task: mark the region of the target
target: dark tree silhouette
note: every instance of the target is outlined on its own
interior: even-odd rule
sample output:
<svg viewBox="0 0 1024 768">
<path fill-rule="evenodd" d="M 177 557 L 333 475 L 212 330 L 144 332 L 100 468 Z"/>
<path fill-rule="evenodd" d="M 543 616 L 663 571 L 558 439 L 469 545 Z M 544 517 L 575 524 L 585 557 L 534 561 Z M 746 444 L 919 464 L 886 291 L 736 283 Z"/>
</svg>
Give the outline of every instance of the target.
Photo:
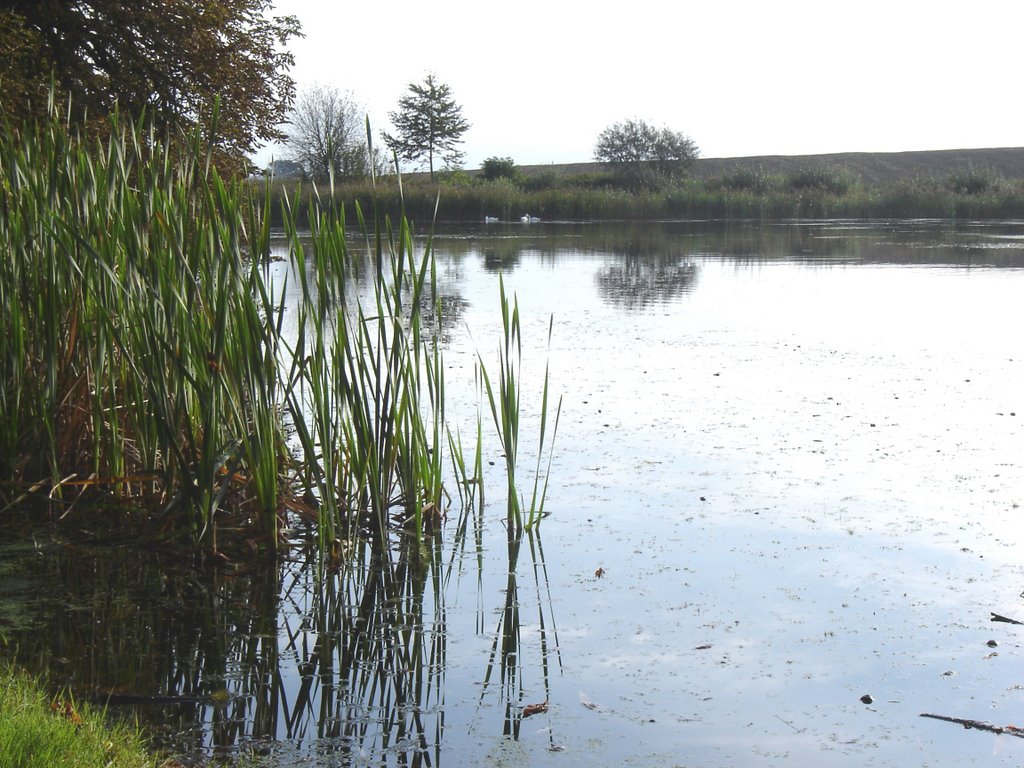
<svg viewBox="0 0 1024 768">
<path fill-rule="evenodd" d="M 137 0 L 0 0 L 0 98 L 8 119 L 44 113 L 52 76 L 58 97 L 70 97 L 72 119 L 103 121 L 114 108 L 134 117 L 144 112 L 161 128 L 182 129 L 209 124 L 215 99 L 221 100 L 216 132 L 223 151 L 236 156 L 252 153 L 261 142 L 285 138 L 279 129 L 294 96 L 294 84 L 288 73 L 294 58 L 283 49 L 288 39 L 302 33 L 295 16 L 269 17 L 272 0 Z"/>
<path fill-rule="evenodd" d="M 657 129 L 642 120 L 627 120 L 608 127 L 599 134 L 594 155 L 596 160 L 610 164 L 629 186 L 655 186 L 672 181 L 683 175 L 693 161 L 699 157 L 699 150 L 695 142 L 681 133 L 672 131 L 667 128 Z"/>
</svg>

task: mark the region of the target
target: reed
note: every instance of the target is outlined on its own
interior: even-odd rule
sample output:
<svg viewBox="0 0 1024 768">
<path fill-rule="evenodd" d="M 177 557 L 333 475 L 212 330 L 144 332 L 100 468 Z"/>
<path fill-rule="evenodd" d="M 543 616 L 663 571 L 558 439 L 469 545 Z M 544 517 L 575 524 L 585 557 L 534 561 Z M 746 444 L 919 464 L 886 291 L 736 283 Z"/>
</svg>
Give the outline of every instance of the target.
<svg viewBox="0 0 1024 768">
<path fill-rule="evenodd" d="M 518 489 L 517 478 L 521 388 L 519 380 L 522 358 L 521 329 L 517 297 L 506 295 L 503 278 L 499 277 L 499 297 L 502 314 L 502 337 L 498 353 L 497 385 L 493 383 L 482 357 L 479 353 L 476 369 L 487 399 L 505 461 L 505 472 L 507 484 L 507 506 L 506 521 L 510 530 L 529 530 L 543 518 L 553 444 L 561 411 L 561 397 L 555 412 L 550 445 L 546 446 L 549 413 L 549 367 L 545 367 L 542 398 L 540 410 L 539 442 L 531 496 L 528 505 Z M 542 463 L 546 447 L 548 451 L 548 471 L 542 471 Z M 548 335 L 549 347 L 553 328 L 553 316 L 549 322 Z"/>
<path fill-rule="evenodd" d="M 208 551 L 218 552 L 217 530 L 242 525 L 259 534 L 260 545 L 275 549 L 287 509 L 316 516 L 324 547 L 358 532 L 375 538 L 379 555 L 387 555 L 391 533 L 400 529 L 422 537 L 425 511 L 436 517 L 444 504 L 442 469 L 445 452 L 452 448 L 444 418 L 444 384 L 434 287 L 436 272 L 430 245 L 417 254 L 409 221 L 355 211 L 366 248 L 350 248 L 343 206 L 310 193 L 302 208 L 312 219 L 312 245 L 307 252 L 293 198 L 282 197 L 280 213 L 300 286 L 296 301 L 269 262 L 269 225 L 275 197 L 240 181 L 224 180 L 210 164 L 210 148 L 199 135 L 166 139 L 114 115 L 110 138 L 102 145 L 79 138 L 55 117 L 43 125 L 2 126 L 0 242 L 12 257 L 0 264 L 0 320 L 8 331 L 0 341 L 0 507 L 40 500 L 64 515 L 117 501 L 126 519 L 155 520 L 167 536 L 182 533 Z M 358 274 L 372 281 L 369 302 L 356 300 L 349 283 Z M 284 327 L 293 316 L 299 333 L 291 337 Z"/>
<path fill-rule="evenodd" d="M 81 139 L 58 120 L 0 129 L 0 243 L 13 256 L 0 265 L 0 397 L 0 508 L 38 504 L 85 529 L 97 526 L 107 509 L 118 533 L 145 531 L 159 544 L 181 541 L 216 565 L 231 558 L 231 579 L 208 567 L 178 575 L 166 561 L 119 571 L 121 557 L 94 562 L 73 548 L 47 565 L 68 570 L 70 588 L 92 589 L 93 614 L 80 624 L 80 611 L 56 612 L 54 647 L 90 648 L 80 679 L 93 696 L 123 684 L 136 694 L 188 699 L 198 723 L 210 723 L 213 746 L 234 745 L 247 736 L 301 738 L 307 726 L 369 752 L 399 755 L 399 762 L 439 762 L 442 737 L 446 620 L 444 594 L 462 552 L 472 547 L 482 591 L 484 559 L 483 419 L 481 410 L 467 439 L 446 421 L 442 315 L 432 243 L 416 244 L 400 198 L 397 218 L 387 213 L 391 191 L 371 189 L 371 208 L 341 205 L 335 189 L 272 191 L 221 177 L 210 162 L 210 147 L 199 135 L 167 138 L 115 116 L 110 137 L 102 144 Z M 542 519 L 547 486 L 541 457 L 557 431 L 558 410 L 550 423 L 545 370 L 538 456 L 529 499 L 517 490 L 521 349 L 518 307 L 501 286 L 503 329 L 499 388 L 492 389 L 481 359 L 479 371 L 507 456 L 509 570 L 515 571 L 521 537 Z M 443 562 L 440 529 L 450 503 L 448 478 L 453 478 L 461 509 L 447 565 Z M 172 611 L 150 599 L 114 604 L 107 578 L 174 602 Z M 281 679 L 287 653 L 300 660 L 301 691 L 289 702 Z M 271 215 L 280 216 L 287 267 L 269 258 Z M 299 594 L 314 599 L 281 620 L 277 602 Z M 48 653 L 31 631 L 16 638 L 24 652 Z M 226 617 L 227 590 L 241 590 L 242 612 Z M 309 525 L 311 539 L 283 538 L 289 525 Z M 317 629 L 315 648 L 296 646 L 310 622 Z M 296 560 L 257 556 L 285 546 L 296 551 Z M 294 641 L 284 652 L 277 645 L 283 632 Z M 508 671 L 517 663 L 514 654 L 501 662 Z"/>
</svg>

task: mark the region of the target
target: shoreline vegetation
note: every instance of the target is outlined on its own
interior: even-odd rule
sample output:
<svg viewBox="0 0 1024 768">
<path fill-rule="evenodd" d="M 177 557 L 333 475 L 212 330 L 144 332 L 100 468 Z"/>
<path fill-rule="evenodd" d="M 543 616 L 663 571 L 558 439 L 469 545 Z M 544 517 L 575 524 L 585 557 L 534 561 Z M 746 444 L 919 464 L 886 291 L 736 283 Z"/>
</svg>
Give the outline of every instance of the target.
<svg viewBox="0 0 1024 768">
<path fill-rule="evenodd" d="M 334 191 L 279 196 L 217 173 L 214 146 L 199 132 L 163 140 L 141 123 L 121 123 L 115 114 L 107 139 L 84 139 L 55 116 L 38 124 L 0 126 L 0 243 L 12 257 L 0 265 L 0 321 L 7 330 L 0 343 L 0 512 L 40 508 L 69 525 L 100 531 L 106 523 L 219 560 L 274 552 L 287 545 L 282 533 L 300 523 L 314 531 L 322 552 L 340 554 L 357 544 L 389 571 L 398 548 L 423 545 L 456 499 L 466 514 L 482 481 L 479 420 L 465 460 L 458 426 L 447 422 L 441 338 L 445 316 L 431 247 L 416 244 L 398 192 L 396 216 L 380 212 L 384 189 L 372 188 L 368 209 L 355 204 L 349 220 Z M 517 441 L 519 390 L 506 356 L 501 358 L 501 396 L 496 403 L 482 357 L 477 364 L 502 441 Z M 538 524 L 544 504 L 535 484 L 531 504 L 510 506 L 508 524 L 520 531 Z M 284 227 L 288 269 L 277 270 L 269 243 L 272 210 Z M 500 296 L 506 334 L 518 333 L 516 299 Z M 507 466 L 510 493 L 516 495 L 514 457 Z M 302 230 L 297 211 L 302 207 L 309 230 Z"/>
<path fill-rule="evenodd" d="M 141 732 L 127 724 L 110 722 L 103 712 L 85 703 L 77 702 L 67 691 L 50 695 L 41 681 L 8 664 L 0 667 L 0 768 L 23 768 L 33 766 L 52 768 L 93 768 L 100 765 L 109 768 L 154 768 L 178 764 L 173 761 L 163 761 L 148 752 Z"/>
<path fill-rule="evenodd" d="M 433 184 L 426 173 L 403 174 L 400 193 L 397 183 L 386 182 L 375 189 L 367 182 L 343 182 L 335 186 L 334 199 L 345 201 L 347 214 L 355 211 L 352 201 L 373 199 L 390 215 L 401 209 L 414 221 L 434 220 L 453 222 L 482 222 L 488 217 L 516 223 L 525 212 L 549 221 L 713 219 L 870 218 L 1016 219 L 1024 217 L 1024 148 L 881 153 L 849 153 L 809 156 L 776 156 L 696 160 L 683 181 L 658 188 L 628 189 L 608 166 L 599 163 L 514 167 L 499 178 L 485 179 L 482 171 L 448 171 L 436 173 Z M 305 186 L 293 178 L 279 178 L 269 183 L 275 201 Z M 308 216 L 300 200 L 295 213 L 301 222 Z M 320 188 L 320 200 L 330 196 L 326 185 Z"/>
<path fill-rule="evenodd" d="M 0 318 L 7 331 L 0 341 L 0 511 L 40 507 L 68 525 L 97 531 L 106 522 L 168 544 L 185 544 L 201 557 L 225 558 L 225 549 L 253 553 L 277 550 L 282 530 L 300 520 L 314 527 L 324 551 L 341 551 L 343 541 L 366 542 L 374 557 L 390 563 L 393 547 L 408 535 L 417 543 L 430 533 L 430 514 L 446 505 L 441 471 L 452 447 L 443 411 L 444 392 L 432 250 L 414 247 L 407 221 L 357 213 L 364 247 L 348 245 L 344 217 L 309 200 L 313 241 L 301 236 L 286 199 L 281 204 L 295 286 L 273 272 L 268 239 L 271 200 L 239 181 L 224 180 L 211 162 L 213 148 L 198 133 L 169 142 L 138 125 L 113 123 L 106 141 L 85 140 L 55 118 L 41 124 L 0 130 L 0 159 L 5 171 L 0 188 L 0 242 L 11 256 L 0 268 Z M 369 284 L 369 300 L 353 299 L 352 284 Z M 284 331 L 286 311 L 297 332 Z"/>
<path fill-rule="evenodd" d="M 479 352 L 474 370 L 480 398 L 476 420 L 464 431 L 447 420 L 442 342 L 447 316 L 431 245 L 417 242 L 401 206 L 395 219 L 381 212 L 375 196 L 349 220 L 330 195 L 303 199 L 310 230 L 300 230 L 294 197 L 272 195 L 216 171 L 215 148 L 198 132 L 168 141 L 140 123 L 120 123 L 115 115 L 105 139 L 84 138 L 55 116 L 38 124 L 0 125 L 0 243 L 11 256 L 0 269 L 0 455 L 0 520 L 30 532 L 37 516 L 78 542 L 129 542 L 140 549 L 172 552 L 181 565 L 212 573 L 224 568 L 279 580 L 284 551 L 302 554 L 319 587 L 346 602 L 324 610 L 325 635 L 347 637 L 343 673 L 370 710 L 386 703 L 385 741 L 415 733 L 416 749 L 437 756 L 440 744 L 429 745 L 420 714 L 439 693 L 437 660 L 444 658 L 443 623 L 443 590 L 464 551 L 482 572 L 485 400 L 505 455 L 509 588 L 490 661 L 506 698 L 508 729 L 518 728 L 519 626 L 515 570 L 521 542 L 528 539 L 535 573 L 544 566 L 538 543 L 552 449 L 561 403 L 549 415 L 548 375 L 544 373 L 536 466 L 520 466 L 520 331 L 517 298 L 500 292 L 503 343 L 491 374 Z M 280 202 L 287 266 L 270 254 L 270 212 Z M 7 712 L 16 694 L 0 687 L 0 712 Z M 76 685 L 101 691 L 107 679 L 78 679 Z M 81 716 L 73 703 L 61 711 L 77 725 Z M 442 549 L 442 528 L 448 532 L 449 561 Z M 21 652 L 2 629 L 0 643 Z M 41 739 L 59 749 L 56 735 Z"/>
</svg>

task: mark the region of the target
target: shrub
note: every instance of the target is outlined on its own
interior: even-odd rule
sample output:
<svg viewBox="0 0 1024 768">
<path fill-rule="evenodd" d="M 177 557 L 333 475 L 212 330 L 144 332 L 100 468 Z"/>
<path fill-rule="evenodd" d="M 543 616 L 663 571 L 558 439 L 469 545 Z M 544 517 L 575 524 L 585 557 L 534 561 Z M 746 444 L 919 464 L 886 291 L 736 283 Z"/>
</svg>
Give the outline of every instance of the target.
<svg viewBox="0 0 1024 768">
<path fill-rule="evenodd" d="M 553 189 L 559 186 L 562 176 L 554 171 L 544 171 L 526 176 L 522 181 L 522 187 L 528 191 L 537 191 Z"/>
<path fill-rule="evenodd" d="M 989 168 L 977 168 L 969 166 L 965 169 L 951 174 L 947 181 L 947 185 L 953 192 L 958 194 L 975 195 L 998 191 L 1002 185 L 1003 179 L 997 172 Z"/>
<path fill-rule="evenodd" d="M 719 181 L 721 188 L 733 191 L 747 191 L 762 194 L 769 191 L 777 186 L 777 179 L 769 174 L 762 168 L 740 168 L 722 177 Z"/>
<path fill-rule="evenodd" d="M 854 185 L 854 180 L 850 173 L 844 170 L 825 166 L 821 167 L 804 169 L 789 175 L 786 180 L 789 188 L 795 191 L 800 190 L 818 190 L 839 196 L 845 195 Z"/>
<path fill-rule="evenodd" d="M 473 178 L 469 173 L 464 170 L 456 168 L 450 168 L 439 172 L 440 179 L 447 184 L 454 187 L 467 187 L 471 186 L 473 182 Z"/>
<path fill-rule="evenodd" d="M 514 182 L 518 181 L 519 175 L 519 170 L 511 157 L 491 157 L 484 160 L 481 168 L 483 180 L 492 181 L 499 179 L 507 179 Z"/>
<path fill-rule="evenodd" d="M 642 120 L 629 119 L 609 126 L 599 135 L 594 154 L 596 160 L 610 165 L 621 178 L 621 183 L 627 188 L 635 190 L 651 190 L 660 189 L 683 177 L 688 168 L 700 155 L 699 149 L 694 141 L 680 132 L 672 131 L 666 127 L 657 129 Z"/>
</svg>

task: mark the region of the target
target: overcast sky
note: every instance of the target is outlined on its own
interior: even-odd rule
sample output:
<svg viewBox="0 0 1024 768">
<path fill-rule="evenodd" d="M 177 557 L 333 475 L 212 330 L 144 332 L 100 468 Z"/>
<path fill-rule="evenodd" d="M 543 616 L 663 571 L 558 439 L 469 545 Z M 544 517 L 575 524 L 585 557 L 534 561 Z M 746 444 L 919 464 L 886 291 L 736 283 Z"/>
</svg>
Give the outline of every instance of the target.
<svg viewBox="0 0 1024 768">
<path fill-rule="evenodd" d="M 465 136 L 466 167 L 478 167 L 485 158 L 511 156 L 517 164 L 589 162 L 598 132 L 616 121 L 634 117 L 687 134 L 699 145 L 703 157 L 1024 146 L 1024 101 L 1021 97 L 1024 3 L 1019 0 L 959 2 L 784 0 L 632 0 L 611 4 L 539 0 L 487 4 L 465 0 L 394 0 L 384 3 L 276 0 L 277 12 L 297 15 L 306 35 L 290 44 L 296 60 L 292 73 L 300 89 L 316 83 L 348 91 L 364 106 L 375 129 L 389 129 L 388 115 L 410 84 L 432 73 L 449 85 L 471 127 Z M 282 148 L 267 148 L 256 160 L 285 156 Z"/>
</svg>

